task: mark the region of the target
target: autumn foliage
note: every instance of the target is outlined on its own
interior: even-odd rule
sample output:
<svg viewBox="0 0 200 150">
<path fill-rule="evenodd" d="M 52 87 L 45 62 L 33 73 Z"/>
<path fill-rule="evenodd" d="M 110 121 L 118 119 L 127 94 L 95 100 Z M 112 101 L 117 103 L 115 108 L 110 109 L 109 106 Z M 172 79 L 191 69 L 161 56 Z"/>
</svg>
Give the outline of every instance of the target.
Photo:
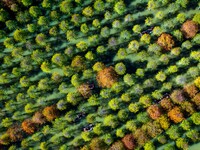
<svg viewBox="0 0 200 150">
<path fill-rule="evenodd" d="M 181 90 L 177 89 L 179 90 L 174 90 L 171 94 L 170 96 L 172 100 L 175 104 L 180 104 L 184 102 L 185 100 L 185 99 L 184 95 L 183 90 Z"/>
<path fill-rule="evenodd" d="M 171 50 L 174 45 L 174 41 L 172 36 L 171 35 L 166 33 L 162 33 L 158 39 L 157 42 L 157 44 L 163 48 L 163 49 L 168 51 Z"/>
<path fill-rule="evenodd" d="M 156 119 L 160 117 L 162 115 L 161 110 L 158 105 L 150 105 L 152 106 L 148 107 L 147 112 L 151 118 L 155 120 Z"/>
<path fill-rule="evenodd" d="M 172 109 L 173 107 L 174 106 L 169 97 L 165 97 L 167 98 L 163 98 L 160 102 L 161 107 L 168 111 Z"/>
<path fill-rule="evenodd" d="M 191 98 L 193 98 L 198 92 L 198 90 L 194 84 L 188 84 L 184 86 L 184 92 Z"/>
<path fill-rule="evenodd" d="M 32 121 L 37 124 L 40 124 L 41 125 L 46 123 L 47 121 L 45 117 L 42 113 L 41 111 L 37 111 L 37 113 L 36 111 L 32 118 Z"/>
<path fill-rule="evenodd" d="M 127 149 L 129 150 L 133 150 L 135 147 L 135 142 L 134 138 L 132 134 L 128 134 L 124 136 L 122 140 L 122 141 Z"/>
<path fill-rule="evenodd" d="M 111 66 L 106 68 L 105 67 L 102 71 L 101 69 L 97 74 L 97 77 L 96 78 L 99 85 L 99 86 L 104 87 L 111 88 L 114 83 L 117 82 L 117 73 L 116 73 L 114 68 Z"/>
<path fill-rule="evenodd" d="M 59 112 L 55 105 L 51 105 L 53 106 L 48 106 L 44 108 L 43 112 L 42 112 L 44 116 L 45 116 L 48 121 L 51 121 L 58 117 L 59 113 Z"/>
<path fill-rule="evenodd" d="M 22 129 L 21 125 L 15 124 L 17 125 L 14 125 L 7 130 L 8 135 L 9 134 L 11 141 L 15 142 L 20 141 L 23 139 L 24 135 L 23 129 Z"/>
<path fill-rule="evenodd" d="M 149 139 L 149 137 L 147 135 L 146 131 L 145 131 L 140 128 L 136 130 L 133 135 L 136 141 L 139 146 L 143 146 Z"/>
<path fill-rule="evenodd" d="M 86 83 L 83 84 L 78 87 L 78 89 L 79 93 L 85 98 L 89 98 L 92 94 L 92 92 L 91 85 Z"/>
<path fill-rule="evenodd" d="M 198 30 L 198 24 L 195 22 L 191 20 L 188 20 L 184 23 L 183 24 L 181 28 L 181 30 L 184 35 L 187 39 L 190 38 L 192 38 L 197 34 Z"/>
<path fill-rule="evenodd" d="M 175 107 L 170 111 L 168 113 L 168 117 L 173 121 L 176 123 L 179 123 L 183 121 L 184 119 L 183 113 L 182 113 L 180 108 L 176 106 L 177 107 Z"/>
<path fill-rule="evenodd" d="M 194 102 L 198 109 L 200 109 L 200 93 L 197 93 L 192 100 Z"/>
<path fill-rule="evenodd" d="M 36 130 L 37 128 L 35 123 L 30 119 L 27 119 L 22 122 L 22 127 L 25 132 L 29 134 L 33 134 Z"/>
</svg>

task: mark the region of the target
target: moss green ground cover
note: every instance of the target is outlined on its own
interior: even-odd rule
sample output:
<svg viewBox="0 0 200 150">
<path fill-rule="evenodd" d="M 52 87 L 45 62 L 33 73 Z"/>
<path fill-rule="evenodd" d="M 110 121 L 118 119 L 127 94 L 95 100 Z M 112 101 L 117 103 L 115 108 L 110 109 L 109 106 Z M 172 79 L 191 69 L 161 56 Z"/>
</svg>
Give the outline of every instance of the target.
<svg viewBox="0 0 200 150">
<path fill-rule="evenodd" d="M 40 150 L 127 150 L 139 149 L 150 150 L 159 149 L 168 150 L 187 149 L 194 150 L 199 148 L 200 137 L 199 133 L 200 117 L 200 35 L 199 31 L 200 19 L 200 2 L 196 0 L 135 0 L 131 1 L 123 0 L 14 0 L 1 0 L 0 5 L 0 135 L 0 150 Z"/>
</svg>

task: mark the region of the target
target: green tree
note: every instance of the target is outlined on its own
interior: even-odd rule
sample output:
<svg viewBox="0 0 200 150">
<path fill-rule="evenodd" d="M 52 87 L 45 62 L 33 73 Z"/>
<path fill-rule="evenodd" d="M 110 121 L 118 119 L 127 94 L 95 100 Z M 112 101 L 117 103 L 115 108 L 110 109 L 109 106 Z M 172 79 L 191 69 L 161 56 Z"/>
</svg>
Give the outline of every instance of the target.
<svg viewBox="0 0 200 150">
<path fill-rule="evenodd" d="M 15 40 L 21 42 L 25 42 L 27 37 L 27 35 L 26 31 L 21 29 L 17 29 L 17 31 L 16 29 L 13 36 Z"/>
<path fill-rule="evenodd" d="M 94 12 L 93 11 L 92 7 L 90 6 L 85 7 L 82 11 L 82 14 L 87 17 L 92 17 Z"/>
<path fill-rule="evenodd" d="M 2 7 L 0 10 L 0 22 L 5 22 L 8 18 L 9 14 L 8 16 L 8 12 L 6 12 Z"/>
<path fill-rule="evenodd" d="M 47 26 L 49 22 L 48 18 L 44 16 L 40 16 L 38 19 L 37 24 L 41 26 Z"/>
<path fill-rule="evenodd" d="M 61 2 L 59 6 L 60 6 L 60 11 L 67 14 L 70 14 L 72 10 L 73 6 L 73 4 L 71 0 L 65 0 Z"/>
<path fill-rule="evenodd" d="M 117 116 L 110 114 L 108 115 L 104 118 L 103 123 L 105 126 L 108 126 L 112 128 L 116 128 L 119 122 L 118 123 Z"/>
<path fill-rule="evenodd" d="M 114 11 L 118 13 L 120 15 L 121 15 L 125 12 L 126 8 L 125 4 L 122 0 L 120 1 L 115 3 L 114 7 Z"/>
<path fill-rule="evenodd" d="M 6 23 L 6 27 L 10 30 L 15 30 L 17 27 L 17 22 L 13 20 L 8 20 L 4 23 Z"/>
<path fill-rule="evenodd" d="M 103 1 L 101 0 L 95 0 L 94 5 L 94 9 L 100 12 L 104 11 L 105 7 L 105 5 Z"/>
<path fill-rule="evenodd" d="M 71 103 L 72 105 L 76 105 L 81 101 L 81 97 L 79 93 L 72 92 L 74 93 L 70 92 L 69 92 L 66 97 L 67 102 Z"/>
<path fill-rule="evenodd" d="M 140 25 L 136 24 L 137 25 L 134 25 L 132 29 L 134 33 L 140 33 L 141 31 L 142 30 Z"/>
<path fill-rule="evenodd" d="M 47 38 L 45 34 L 41 33 L 37 34 L 37 35 L 35 39 L 36 43 L 40 45 L 41 46 L 46 46 L 47 42 L 46 41 Z"/>
<path fill-rule="evenodd" d="M 42 15 L 41 9 L 37 6 L 32 6 L 29 8 L 29 12 L 33 17 L 37 17 Z"/>
<path fill-rule="evenodd" d="M 118 73 L 116 74 L 123 75 L 126 73 L 126 67 L 121 61 L 119 64 L 118 62 L 115 66 L 115 71 Z"/>
<path fill-rule="evenodd" d="M 81 32 L 85 34 L 88 33 L 89 29 L 86 23 L 85 23 L 81 25 L 80 30 Z"/>
</svg>

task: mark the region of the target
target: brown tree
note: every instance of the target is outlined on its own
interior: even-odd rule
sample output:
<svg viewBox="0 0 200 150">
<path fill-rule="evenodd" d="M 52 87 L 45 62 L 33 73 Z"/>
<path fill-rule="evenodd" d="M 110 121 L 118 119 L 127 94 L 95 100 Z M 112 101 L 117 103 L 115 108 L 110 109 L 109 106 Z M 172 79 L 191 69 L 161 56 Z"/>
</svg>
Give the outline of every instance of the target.
<svg viewBox="0 0 200 150">
<path fill-rule="evenodd" d="M 183 89 L 186 94 L 191 98 L 193 98 L 198 92 L 198 90 L 194 84 L 188 84 L 186 85 L 185 85 Z"/>
<path fill-rule="evenodd" d="M 25 132 L 29 134 L 33 134 L 36 130 L 37 128 L 35 123 L 30 119 L 27 119 L 23 121 L 22 124 L 22 128 Z"/>
<path fill-rule="evenodd" d="M 42 112 L 44 116 L 45 116 L 48 121 L 51 121 L 58 117 L 59 113 L 58 108 L 57 110 L 56 105 L 51 105 L 53 106 L 48 106 L 44 108 L 43 112 Z"/>
<path fill-rule="evenodd" d="M 85 98 L 89 98 L 92 94 L 92 88 L 90 84 L 86 83 L 83 84 L 78 87 L 78 89 L 79 93 Z"/>
<path fill-rule="evenodd" d="M 111 88 L 113 84 L 117 82 L 118 76 L 117 78 L 117 73 L 116 73 L 114 68 L 111 66 L 110 67 L 104 68 L 105 69 L 99 71 L 97 74 L 96 78 L 99 85 L 99 86 L 104 87 Z"/>
<path fill-rule="evenodd" d="M 170 98 L 168 97 L 164 97 L 166 98 L 162 98 L 160 102 L 161 107 L 168 111 L 170 111 L 173 107 L 174 106 L 173 103 L 172 103 Z"/>
<path fill-rule="evenodd" d="M 194 102 L 198 109 L 200 109 L 200 93 L 198 93 L 193 97 L 192 101 Z"/>
<path fill-rule="evenodd" d="M 171 50 L 174 45 L 174 41 L 172 36 L 171 35 L 166 33 L 162 33 L 158 39 L 157 42 L 157 44 L 163 48 L 163 49 L 168 51 Z"/>
<path fill-rule="evenodd" d="M 133 150 L 135 147 L 135 141 L 133 135 L 134 134 L 128 134 L 124 136 L 122 140 L 123 143 L 128 150 Z"/>
<path fill-rule="evenodd" d="M 40 124 L 41 125 L 46 123 L 47 121 L 45 117 L 42 113 L 41 111 L 37 111 L 37 113 L 36 111 L 32 118 L 32 121 L 37 124 Z"/>
<path fill-rule="evenodd" d="M 7 132 L 9 135 L 12 142 L 22 141 L 20 140 L 22 140 L 24 136 L 24 132 L 21 126 L 22 125 L 16 124 L 14 125 L 7 130 Z"/>
<path fill-rule="evenodd" d="M 154 119 L 154 120 L 160 117 L 162 114 L 161 110 L 158 105 L 150 105 L 152 106 L 148 107 L 147 112 L 149 114 L 150 118 Z"/>
<path fill-rule="evenodd" d="M 183 113 L 182 113 L 180 108 L 176 106 L 172 109 L 172 110 L 168 112 L 168 117 L 173 121 L 176 123 L 182 122 L 184 119 Z"/>
<path fill-rule="evenodd" d="M 110 148 L 107 150 L 126 150 L 125 146 L 124 145 L 121 141 L 118 141 L 114 142 Z"/>
<path fill-rule="evenodd" d="M 188 20 L 184 23 L 183 24 L 181 28 L 181 30 L 184 35 L 187 39 L 189 38 L 193 38 L 197 33 L 199 29 L 198 26 L 199 25 L 195 22 L 191 20 Z"/>
</svg>

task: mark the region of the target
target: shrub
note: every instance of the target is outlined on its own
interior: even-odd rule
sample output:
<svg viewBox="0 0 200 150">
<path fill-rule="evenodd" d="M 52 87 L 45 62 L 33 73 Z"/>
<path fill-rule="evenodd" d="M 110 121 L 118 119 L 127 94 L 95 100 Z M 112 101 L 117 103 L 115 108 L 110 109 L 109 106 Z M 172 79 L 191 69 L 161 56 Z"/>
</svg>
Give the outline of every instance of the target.
<svg viewBox="0 0 200 150">
<path fill-rule="evenodd" d="M 189 38 L 193 38 L 196 34 L 198 31 L 198 24 L 195 22 L 191 20 L 188 20 L 182 25 L 181 30 L 182 32 L 187 39 Z"/>
<path fill-rule="evenodd" d="M 113 67 L 111 66 L 106 68 L 105 68 L 102 70 L 98 71 L 96 78 L 99 85 L 99 86 L 104 87 L 111 88 L 114 83 L 116 83 L 118 78 L 116 73 Z"/>
<path fill-rule="evenodd" d="M 166 33 L 162 33 L 158 39 L 157 42 L 158 46 L 159 45 L 164 49 L 168 51 L 171 50 L 174 45 L 174 41 L 172 36 L 171 35 Z"/>
<path fill-rule="evenodd" d="M 48 121 L 52 121 L 56 118 L 58 117 L 59 113 L 58 108 L 57 110 L 56 105 L 51 105 L 53 106 L 48 106 L 43 109 L 42 114 L 45 116 Z"/>
<path fill-rule="evenodd" d="M 36 125 L 31 119 L 27 119 L 23 121 L 22 124 L 22 128 L 25 132 L 29 134 L 32 134 L 36 131 L 37 127 L 36 129 Z"/>
<path fill-rule="evenodd" d="M 180 108 L 176 106 L 174 108 L 168 112 L 168 117 L 173 121 L 176 123 L 182 122 L 185 118 L 184 119 L 183 113 L 182 113 Z"/>
<path fill-rule="evenodd" d="M 129 134 L 125 135 L 122 139 L 123 144 L 124 144 L 127 149 L 134 149 L 136 146 L 134 136 L 132 134 Z"/>
<path fill-rule="evenodd" d="M 150 105 L 152 106 L 148 107 L 147 112 L 149 114 L 150 118 L 154 119 L 154 120 L 160 117 L 162 114 L 161 110 L 158 105 Z"/>
</svg>

